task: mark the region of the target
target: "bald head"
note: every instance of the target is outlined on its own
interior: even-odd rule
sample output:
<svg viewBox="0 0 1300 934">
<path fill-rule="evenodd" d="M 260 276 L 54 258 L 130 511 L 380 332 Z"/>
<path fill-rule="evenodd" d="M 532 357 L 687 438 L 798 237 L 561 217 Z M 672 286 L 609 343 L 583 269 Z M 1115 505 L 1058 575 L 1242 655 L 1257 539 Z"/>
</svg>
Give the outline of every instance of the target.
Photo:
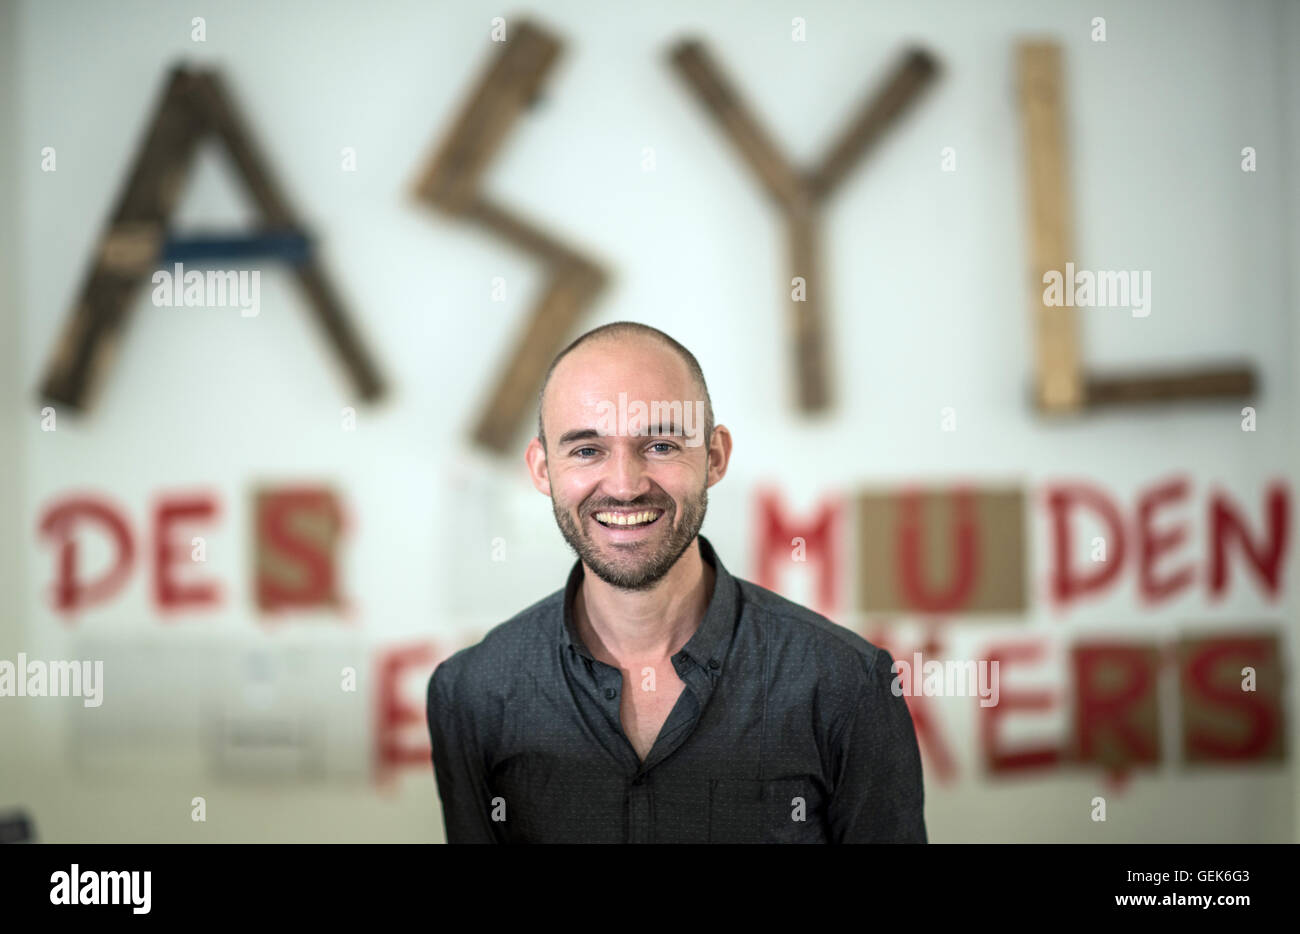
<svg viewBox="0 0 1300 934">
<path fill-rule="evenodd" d="M 538 437 L 545 449 L 547 443 L 544 421 L 549 388 L 557 375 L 567 391 L 591 394 L 596 386 L 604 386 L 607 396 L 616 394 L 614 387 L 651 371 L 660 378 L 659 386 L 677 385 L 680 390 L 652 398 L 676 399 L 685 402 L 691 399 L 702 400 L 704 405 L 703 441 L 706 446 L 711 438 L 714 423 L 711 402 L 702 369 L 692 353 L 666 333 L 644 324 L 624 321 L 601 326 L 580 336 L 559 353 L 548 368 L 538 399 Z"/>
</svg>

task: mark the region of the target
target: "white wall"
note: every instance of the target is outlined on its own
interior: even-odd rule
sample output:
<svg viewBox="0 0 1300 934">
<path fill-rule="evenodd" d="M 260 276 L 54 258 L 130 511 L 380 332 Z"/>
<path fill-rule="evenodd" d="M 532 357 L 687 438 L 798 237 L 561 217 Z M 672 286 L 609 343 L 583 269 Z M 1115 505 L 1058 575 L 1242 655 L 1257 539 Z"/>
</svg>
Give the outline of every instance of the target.
<svg viewBox="0 0 1300 934">
<path fill-rule="evenodd" d="M 1284 164 L 1293 166 L 1300 162 L 1300 65 L 1292 51 L 1300 45 L 1300 5 L 1283 3 L 1280 25 L 1275 37 L 1281 64 L 1280 71 L 1284 88 L 1283 121 L 1286 131 Z M 1300 266 L 1294 259 L 1300 252 L 1300 177 L 1293 172 L 1283 184 L 1287 209 L 1287 228 L 1284 241 L 1286 264 L 1289 271 L 1289 300 L 1282 305 L 1289 309 L 1291 322 L 1300 320 Z M 1295 822 L 1294 839 L 1300 839 L 1300 772 L 1293 772 L 1296 796 L 1293 814 Z M 1300 464 L 1300 437 L 1292 430 L 1289 461 L 1293 477 Z M 1300 331 L 1293 327 L 1290 336 L 1293 366 L 1300 363 Z M 1300 746 L 1300 725 L 1292 721 L 1292 750 Z M 1300 409 L 1300 386 L 1293 385 L 1292 396 L 1293 404 Z M 1298 618 L 1293 600 L 1288 614 L 1294 631 Z M 1291 685 L 1293 699 L 1300 698 L 1300 683 Z M 1300 556 L 1293 555 L 1292 571 L 1300 564 Z M 1300 709 L 1300 700 L 1293 700 L 1292 711 Z"/>
<path fill-rule="evenodd" d="M 0 658 L 13 658 L 22 645 L 24 602 L 21 583 L 25 578 L 26 543 L 20 521 L 23 503 L 23 459 L 19 456 L 22 448 L 24 391 L 22 381 L 18 273 L 21 266 L 16 262 L 21 232 L 17 175 L 19 149 L 9 145 L 0 148 L 0 399 L 0 436 L 4 439 L 0 461 Z M 17 7 L 0 3 L 0 123 L 9 135 L 18 124 L 17 116 L 19 67 L 18 62 Z M 23 717 L 16 704 L 0 704 L 0 739 L 7 753 L 0 757 L 0 813 L 16 802 L 6 790 L 14 786 L 16 772 L 24 769 L 23 758 L 13 751 L 27 748 Z"/>
<path fill-rule="evenodd" d="M 713 493 L 706 531 L 733 572 L 750 577 L 751 498 L 758 483 L 777 483 L 797 509 L 828 495 L 903 479 L 1023 481 L 1032 492 L 1057 477 L 1082 477 L 1122 496 L 1174 473 L 1192 477 L 1196 516 L 1211 482 L 1222 484 L 1255 515 L 1263 481 L 1280 473 L 1295 483 L 1297 248 L 1297 13 L 1285 3 L 1015 3 L 551 3 L 536 14 L 568 47 L 539 107 L 519 124 L 490 173 L 491 191 L 598 255 L 617 277 L 589 324 L 634 317 L 668 330 L 702 360 L 718 417 L 738 439 L 731 474 Z M 345 651 L 431 636 L 449 644 L 499 621 L 561 584 L 571 558 L 517 458 L 491 465 L 463 441 L 539 279 L 530 261 L 411 202 L 408 187 L 490 56 L 491 3 L 208 3 L 206 44 L 190 42 L 191 8 L 159 3 L 19 3 L 3 61 L 3 126 L 16 128 L 12 178 L 20 211 L 2 213 L 0 234 L 22 240 L 7 258 L 3 345 L 22 359 L 4 389 L 14 455 L 0 465 L 0 519 L 17 532 L 17 559 L 0 561 L 4 599 L 15 599 L 0 646 L 56 654 L 95 634 L 249 644 L 313 639 L 315 618 L 274 636 L 261 630 L 249 594 L 249 488 L 262 478 L 334 482 L 357 518 L 344 568 L 361 635 L 320 637 Z M 324 260 L 395 390 L 384 406 L 359 409 L 358 431 L 339 432 L 339 409 L 356 402 L 285 273 L 266 268 L 259 318 L 232 311 L 154 308 L 143 294 L 92 417 L 41 433 L 31 397 L 170 65 L 180 57 L 219 65 L 284 187 L 324 243 Z M 1243 434 L 1233 404 L 1114 413 L 1046 427 L 1028 407 L 1026 230 L 1012 46 L 1021 35 L 1048 35 L 1065 44 L 1077 259 L 1086 267 L 1152 270 L 1152 315 L 1084 314 L 1088 358 L 1106 366 L 1246 357 L 1260 372 L 1259 432 Z M 441 831 L 431 775 L 414 771 L 382 793 L 361 782 L 284 789 L 218 785 L 190 758 L 88 778 L 69 765 L 65 719 L 51 707 L 15 723 L 24 756 L 4 767 L 0 803 L 28 802 L 45 840 L 438 839 Z M 784 234 L 754 181 L 664 61 L 668 45 L 686 34 L 701 36 L 788 153 L 812 160 L 910 39 L 942 59 L 943 80 L 899 130 L 848 179 L 826 218 L 837 416 L 809 424 L 791 408 L 782 304 Z M 973 738 L 957 713 L 949 720 L 964 777 L 953 787 L 928 789 L 932 839 L 1292 839 L 1299 806 L 1293 767 L 1183 776 L 1173 764 L 1132 784 L 1103 838 L 1082 809 L 1098 783 L 1091 774 L 991 785 L 974 774 Z M 140 527 L 156 490 L 214 488 L 224 504 L 207 571 L 227 589 L 226 605 L 161 636 L 141 572 L 118 599 L 64 628 L 46 604 L 52 554 L 34 532 L 43 505 L 82 486 L 107 492 Z M 973 650 L 996 632 L 1177 632 L 1185 621 L 1230 627 L 1245 619 L 1294 620 L 1295 600 L 1273 607 L 1247 586 L 1210 608 L 1200 587 L 1152 614 L 1139 609 L 1129 583 L 1060 622 L 1040 609 L 1013 626 L 964 627 L 958 645 Z M 179 224 L 214 225 L 247 217 L 227 165 L 206 151 L 184 197 Z M 202 828 L 188 820 L 191 795 L 208 794 L 212 816 Z M 941 407 L 957 406 L 960 431 L 938 431 Z M 1243 145 L 1260 152 L 1257 174 L 1238 170 Z M 490 278 L 507 277 L 509 301 L 489 301 Z M 790 17 L 807 18 L 808 42 L 790 42 Z M 41 173 L 39 151 L 56 146 L 58 172 Z M 1091 17 L 1106 16 L 1108 42 L 1090 41 Z M 939 172 L 943 146 L 958 149 L 958 171 Z M 358 172 L 339 171 L 343 146 L 357 148 Z M 510 560 L 490 562 L 489 542 L 505 537 Z M 1046 540 L 1041 511 L 1033 511 L 1032 543 Z M 642 171 L 643 148 L 654 147 L 657 170 Z M 1041 553 L 1031 571 L 1036 588 L 1047 570 Z"/>
</svg>

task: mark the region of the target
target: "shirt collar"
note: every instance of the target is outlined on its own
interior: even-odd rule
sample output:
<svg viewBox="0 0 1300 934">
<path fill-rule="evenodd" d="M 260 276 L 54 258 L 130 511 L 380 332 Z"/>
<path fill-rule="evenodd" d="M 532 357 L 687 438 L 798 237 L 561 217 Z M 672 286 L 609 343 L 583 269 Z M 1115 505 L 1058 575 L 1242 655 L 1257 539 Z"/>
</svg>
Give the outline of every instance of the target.
<svg viewBox="0 0 1300 934">
<path fill-rule="evenodd" d="M 703 535 L 697 535 L 701 558 L 715 569 L 714 587 L 705 616 L 697 630 L 678 654 L 685 654 L 702 667 L 709 669 L 715 674 L 719 673 L 734 632 L 739 601 L 737 584 L 718 557 L 713 547 Z M 573 601 L 585 573 L 583 563 L 578 559 L 570 573 L 566 584 L 561 619 L 561 645 L 574 648 L 580 656 L 593 659 L 577 634 L 573 611 Z"/>
</svg>

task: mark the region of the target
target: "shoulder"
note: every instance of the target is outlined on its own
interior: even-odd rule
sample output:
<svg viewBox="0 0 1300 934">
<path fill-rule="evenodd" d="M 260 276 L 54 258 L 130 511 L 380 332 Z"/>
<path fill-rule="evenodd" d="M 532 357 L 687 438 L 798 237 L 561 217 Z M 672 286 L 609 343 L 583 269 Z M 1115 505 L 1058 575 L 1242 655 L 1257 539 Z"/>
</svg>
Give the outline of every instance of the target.
<svg viewBox="0 0 1300 934">
<path fill-rule="evenodd" d="M 892 663 L 889 653 L 852 630 L 811 609 L 750 581 L 736 578 L 747 615 L 759 631 L 759 635 L 779 661 L 784 657 L 803 665 L 813 663 L 817 674 L 841 685 L 863 686 L 879 675 L 882 664 L 887 673 Z"/>
<path fill-rule="evenodd" d="M 554 645 L 554 622 L 563 610 L 564 589 L 561 589 L 539 600 L 488 631 L 479 642 L 459 650 L 441 662 L 434 670 L 428 683 L 427 697 L 431 711 L 441 703 L 463 703 L 494 694 L 508 696 L 516 680 L 531 673 L 530 665 L 535 664 Z"/>
<path fill-rule="evenodd" d="M 863 708 L 880 712 L 881 716 L 898 711 L 892 685 L 894 660 L 888 651 L 825 616 L 754 583 L 737 579 L 745 606 L 745 617 L 753 626 L 756 638 L 762 641 L 767 677 L 777 683 L 803 686 L 796 694 L 823 714 L 832 743 Z"/>
</svg>

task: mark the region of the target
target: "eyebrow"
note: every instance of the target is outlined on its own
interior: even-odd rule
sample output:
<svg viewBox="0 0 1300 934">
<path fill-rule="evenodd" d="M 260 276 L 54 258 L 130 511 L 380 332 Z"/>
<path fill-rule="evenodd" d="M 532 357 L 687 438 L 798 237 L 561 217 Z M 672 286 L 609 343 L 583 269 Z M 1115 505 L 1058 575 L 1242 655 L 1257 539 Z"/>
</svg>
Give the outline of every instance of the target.
<svg viewBox="0 0 1300 934">
<path fill-rule="evenodd" d="M 596 438 L 600 436 L 596 429 L 582 429 L 572 430 L 565 433 L 560 437 L 557 443 L 558 446 L 564 446 L 575 441 Z"/>
<path fill-rule="evenodd" d="M 556 446 L 564 446 L 576 441 L 594 439 L 602 437 L 598 430 L 591 428 L 577 429 L 566 432 L 560 436 Z M 668 430 L 663 429 L 659 424 L 651 426 L 644 432 L 644 436 L 674 436 L 678 434 L 675 428 L 675 423 L 670 420 Z"/>
</svg>

